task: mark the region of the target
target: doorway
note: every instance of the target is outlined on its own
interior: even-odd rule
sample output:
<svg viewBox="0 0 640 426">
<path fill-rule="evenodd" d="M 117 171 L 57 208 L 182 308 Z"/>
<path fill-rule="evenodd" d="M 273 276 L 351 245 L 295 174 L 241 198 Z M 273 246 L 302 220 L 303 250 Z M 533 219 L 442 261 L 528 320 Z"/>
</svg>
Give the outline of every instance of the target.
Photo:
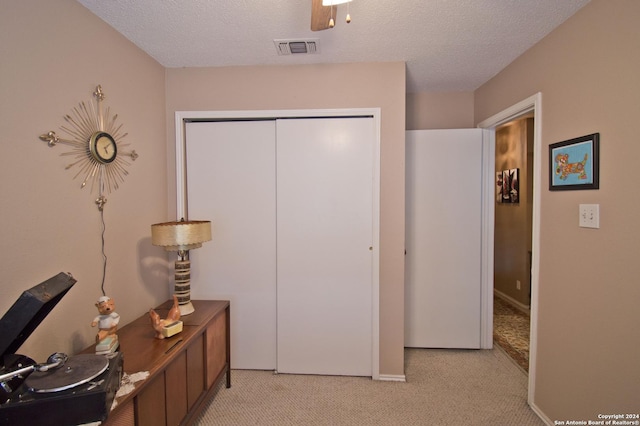
<svg viewBox="0 0 640 426">
<path fill-rule="evenodd" d="M 537 344 L 537 328 L 539 277 L 540 214 L 542 148 L 541 137 L 542 93 L 536 94 L 510 107 L 479 123 L 478 127 L 489 130 L 493 148 L 495 148 L 495 129 L 499 126 L 531 112 L 534 118 L 533 142 L 532 207 L 531 232 L 531 302 L 529 363 L 528 390 L 528 403 L 532 406 L 535 387 L 535 379 Z M 495 155 L 493 159 L 489 158 L 488 168 L 492 173 L 495 169 Z M 483 302 L 493 304 L 493 294 L 485 294 L 486 298 Z M 493 323 L 492 319 L 487 322 Z M 492 313 L 493 309 L 488 311 Z"/>
<path fill-rule="evenodd" d="M 531 274 L 532 199 L 533 153 L 533 137 L 534 117 L 530 112 L 524 115 L 497 127 L 495 132 L 496 154 L 496 198 L 494 237 L 494 342 L 506 352 L 524 371 L 528 371 L 530 324 Z"/>
</svg>

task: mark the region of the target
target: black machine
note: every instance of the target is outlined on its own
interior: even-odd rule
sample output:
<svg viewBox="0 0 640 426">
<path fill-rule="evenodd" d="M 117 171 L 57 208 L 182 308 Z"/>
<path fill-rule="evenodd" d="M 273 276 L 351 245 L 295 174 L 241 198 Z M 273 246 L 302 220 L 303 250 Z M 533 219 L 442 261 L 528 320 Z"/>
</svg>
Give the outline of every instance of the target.
<svg viewBox="0 0 640 426">
<path fill-rule="evenodd" d="M 71 356 L 61 353 L 53 353 L 45 363 L 37 363 L 27 356 L 15 353 L 61 299 L 77 281 L 71 275 L 62 272 L 24 292 L 0 320 L 0 425 L 20 425 L 47 426 L 76 425 L 106 420 L 122 376 L 122 355 L 119 351 L 108 355 L 82 354 Z"/>
</svg>

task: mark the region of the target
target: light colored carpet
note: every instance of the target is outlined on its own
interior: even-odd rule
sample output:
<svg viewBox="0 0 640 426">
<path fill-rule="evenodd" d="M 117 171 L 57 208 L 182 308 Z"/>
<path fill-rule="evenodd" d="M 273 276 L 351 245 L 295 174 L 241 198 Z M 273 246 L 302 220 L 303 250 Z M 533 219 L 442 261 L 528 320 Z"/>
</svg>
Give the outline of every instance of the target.
<svg viewBox="0 0 640 426">
<path fill-rule="evenodd" d="M 527 376 L 499 347 L 492 350 L 457 350 L 405 349 L 406 383 L 374 381 L 368 378 L 333 376 L 314 376 L 279 374 L 267 371 L 232 370 L 232 388 L 222 387 L 197 421 L 195 425 L 385 425 L 493 425 L 497 426 L 516 425 L 545 425 L 527 405 Z"/>
</svg>

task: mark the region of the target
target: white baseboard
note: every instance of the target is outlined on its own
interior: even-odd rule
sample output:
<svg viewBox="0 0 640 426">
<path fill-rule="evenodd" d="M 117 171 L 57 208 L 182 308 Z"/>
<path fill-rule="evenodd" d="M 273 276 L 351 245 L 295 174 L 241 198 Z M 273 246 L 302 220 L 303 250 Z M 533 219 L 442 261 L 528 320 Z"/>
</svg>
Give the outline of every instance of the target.
<svg viewBox="0 0 640 426">
<path fill-rule="evenodd" d="M 539 418 L 548 425 L 550 426 L 554 424 L 540 409 L 534 404 L 530 404 L 530 407 Z"/>
<path fill-rule="evenodd" d="M 380 374 L 379 379 L 377 380 L 383 381 L 404 382 L 406 382 L 406 376 L 404 375 L 388 375 Z"/>
<path fill-rule="evenodd" d="M 504 300 L 518 309 L 528 314 L 530 313 L 530 306 L 522 303 L 503 293 L 496 289 L 494 289 L 494 294 Z"/>
</svg>

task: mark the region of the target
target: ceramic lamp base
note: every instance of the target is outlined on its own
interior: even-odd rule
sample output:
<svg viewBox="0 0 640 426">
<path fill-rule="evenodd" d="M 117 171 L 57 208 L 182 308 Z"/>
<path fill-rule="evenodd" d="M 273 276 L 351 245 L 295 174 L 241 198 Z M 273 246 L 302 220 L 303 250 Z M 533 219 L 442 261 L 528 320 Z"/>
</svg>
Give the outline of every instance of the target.
<svg viewBox="0 0 640 426">
<path fill-rule="evenodd" d="M 176 260 L 175 265 L 175 282 L 174 293 L 178 299 L 181 316 L 188 315 L 194 312 L 194 308 L 190 300 L 190 260 L 180 259 L 182 260 Z"/>
<path fill-rule="evenodd" d="M 194 312 L 195 310 L 193 305 L 190 300 L 187 303 L 183 304 L 179 304 L 179 309 L 182 317 L 183 316 L 188 315 Z"/>
</svg>

